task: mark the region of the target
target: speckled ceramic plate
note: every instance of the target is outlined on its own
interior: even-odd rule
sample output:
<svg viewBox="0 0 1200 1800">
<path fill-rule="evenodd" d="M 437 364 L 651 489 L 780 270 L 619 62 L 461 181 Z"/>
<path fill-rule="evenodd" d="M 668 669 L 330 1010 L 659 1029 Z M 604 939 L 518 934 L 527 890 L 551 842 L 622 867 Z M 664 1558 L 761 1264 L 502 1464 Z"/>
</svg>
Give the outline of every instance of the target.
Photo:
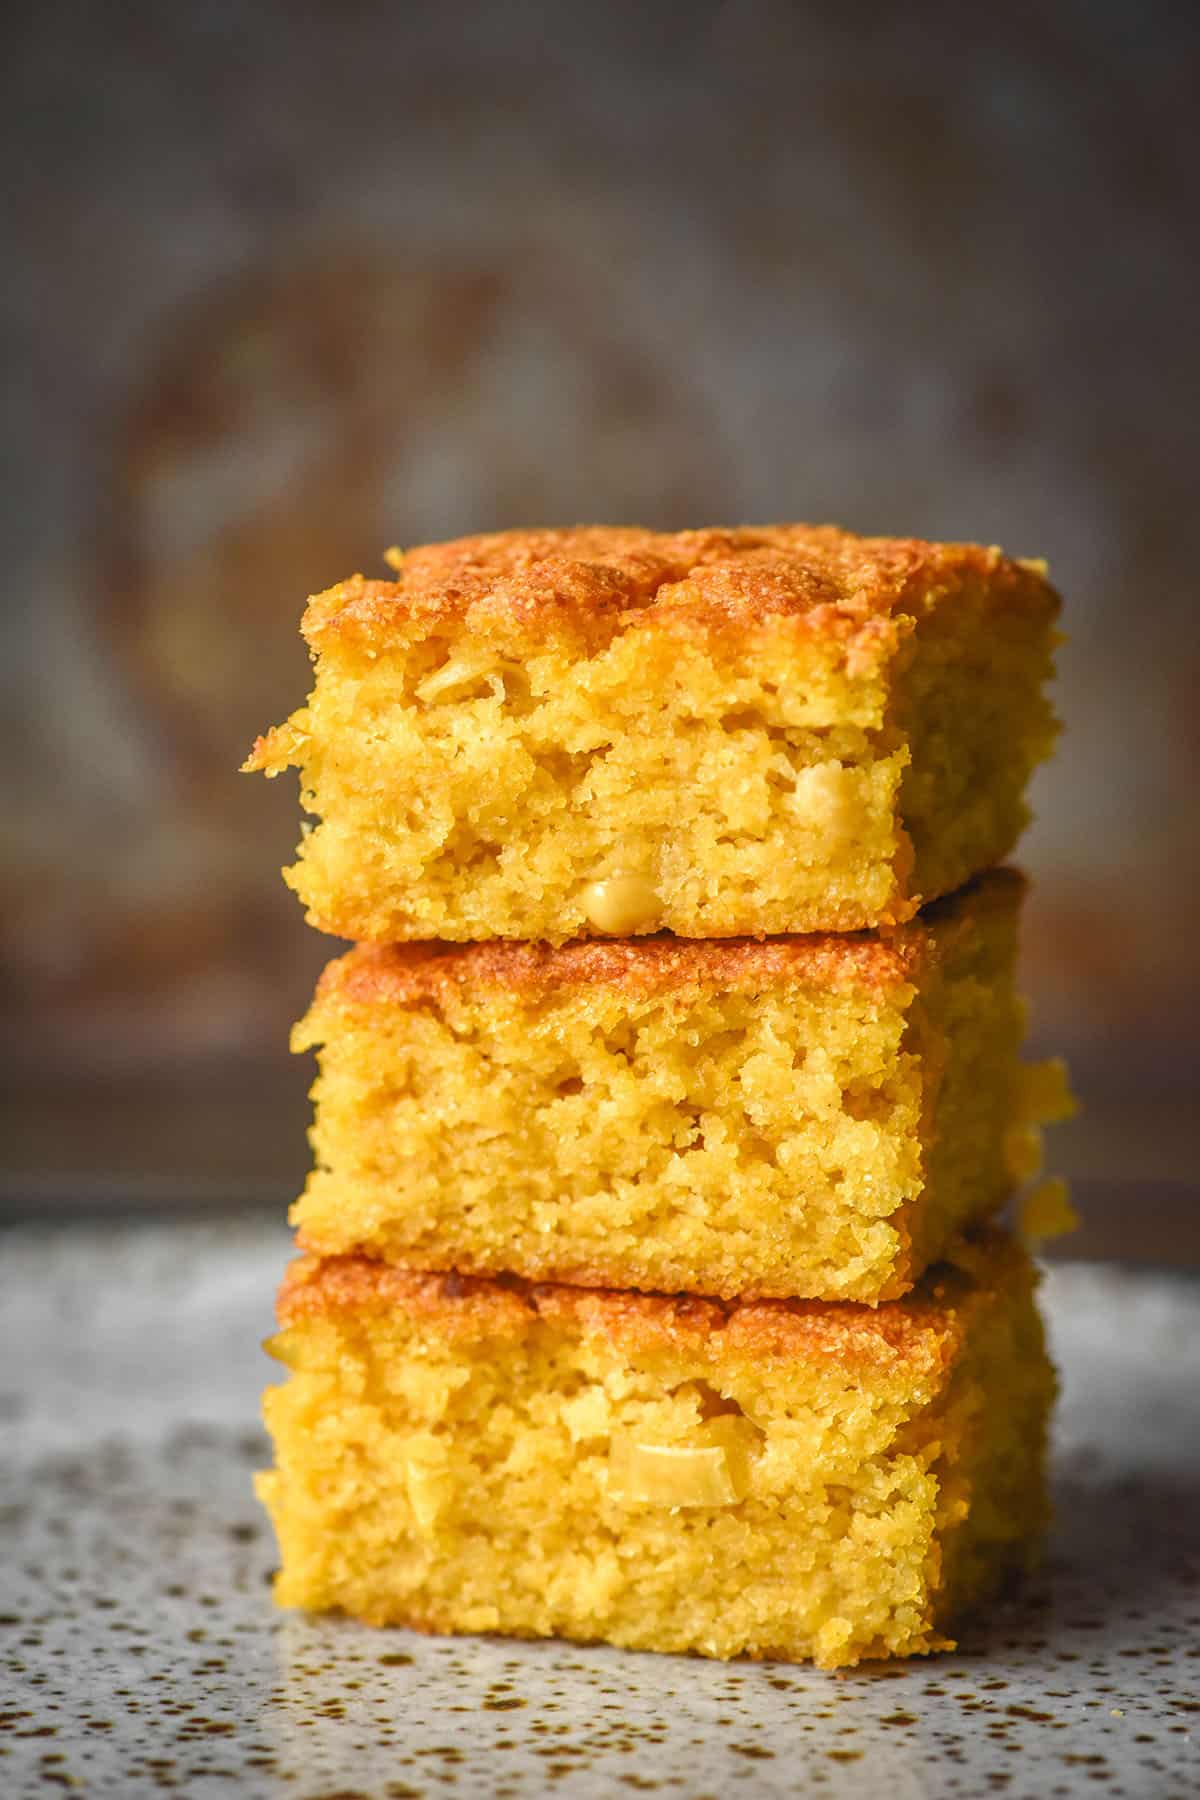
<svg viewBox="0 0 1200 1800">
<path fill-rule="evenodd" d="M 271 1369 L 258 1351 L 287 1240 L 263 1227 L 138 1226 L 9 1232 L 0 1238 L 0 1682 L 0 1793 L 8 1800 L 63 1791 L 120 1797 L 233 1794 L 299 1800 L 412 1800 L 413 1796 L 662 1795 L 981 1796 L 1135 1795 L 1188 1800 L 1200 1792 L 1200 1282 L 1065 1263 L 1049 1274 L 1044 1295 L 1065 1387 L 1054 1467 L 1058 1522 L 1044 1573 L 951 1656 L 833 1676 L 785 1665 L 718 1664 L 563 1645 L 428 1639 L 275 1613 L 267 1594 L 274 1547 L 250 1492 L 249 1472 L 265 1460 L 256 1395 Z"/>
</svg>

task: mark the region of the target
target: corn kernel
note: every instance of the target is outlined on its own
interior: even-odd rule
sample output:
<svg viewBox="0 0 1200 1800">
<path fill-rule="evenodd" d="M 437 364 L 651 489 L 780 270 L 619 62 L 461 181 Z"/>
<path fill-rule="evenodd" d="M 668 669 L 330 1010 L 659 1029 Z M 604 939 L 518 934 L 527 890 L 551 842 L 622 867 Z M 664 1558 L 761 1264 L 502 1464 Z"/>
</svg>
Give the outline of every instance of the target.
<svg viewBox="0 0 1200 1800">
<path fill-rule="evenodd" d="M 655 1504 L 669 1507 L 690 1506 L 725 1506 L 733 1503 L 736 1499 L 727 1453 L 721 1446 L 672 1446 L 631 1443 L 613 1445 L 609 1466 L 610 1478 L 609 1491 L 617 1498 L 637 1504 Z"/>
<path fill-rule="evenodd" d="M 607 935 L 624 935 L 651 924 L 660 917 L 661 901 L 653 886 L 644 876 L 635 874 L 618 874 L 585 886 L 581 898 L 583 909 L 589 922 L 597 931 Z"/>
<path fill-rule="evenodd" d="M 425 704 L 459 702 L 469 697 L 471 689 L 484 681 L 493 697 L 503 692 L 502 682 L 492 669 L 489 661 L 462 658 L 450 660 L 432 672 L 415 687 L 415 693 Z"/>
<path fill-rule="evenodd" d="M 627 1503 L 682 1507 L 686 1506 L 719 1507 L 735 1504 L 749 1491 L 751 1451 L 762 1441 L 762 1433 L 741 1415 L 723 1415 L 706 1422 L 689 1444 L 660 1445 L 619 1438 L 613 1441 L 609 1459 L 609 1493 Z"/>
</svg>

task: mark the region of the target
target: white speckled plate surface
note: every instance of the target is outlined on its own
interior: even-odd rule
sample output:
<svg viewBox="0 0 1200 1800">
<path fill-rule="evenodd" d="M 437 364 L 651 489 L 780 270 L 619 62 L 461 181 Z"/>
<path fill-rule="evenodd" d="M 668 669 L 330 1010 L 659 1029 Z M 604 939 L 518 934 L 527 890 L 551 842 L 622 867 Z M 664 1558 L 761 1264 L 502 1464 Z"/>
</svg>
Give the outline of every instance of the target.
<svg viewBox="0 0 1200 1800">
<path fill-rule="evenodd" d="M 1054 1468 L 1058 1521 L 1044 1573 L 953 1655 L 834 1677 L 787 1665 L 717 1664 L 562 1645 L 431 1639 L 275 1613 L 267 1593 L 274 1546 L 250 1492 L 249 1473 L 266 1459 L 256 1397 L 272 1369 L 256 1346 L 270 1328 L 271 1293 L 287 1252 L 285 1234 L 261 1226 L 135 1225 L 0 1234 L 0 1794 L 7 1800 L 65 1792 L 122 1797 L 231 1794 L 309 1800 L 612 1795 L 727 1796 L 1136 1796 L 1189 1800 L 1200 1792 L 1200 1284 L 1190 1278 L 1060 1263 L 1043 1290 L 1065 1388 Z"/>
</svg>

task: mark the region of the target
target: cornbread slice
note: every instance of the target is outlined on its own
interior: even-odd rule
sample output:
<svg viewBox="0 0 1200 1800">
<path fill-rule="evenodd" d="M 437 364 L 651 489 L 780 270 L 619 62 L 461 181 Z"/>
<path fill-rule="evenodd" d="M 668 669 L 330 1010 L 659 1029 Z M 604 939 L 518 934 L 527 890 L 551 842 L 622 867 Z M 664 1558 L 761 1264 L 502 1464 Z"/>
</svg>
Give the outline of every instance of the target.
<svg viewBox="0 0 1200 1800">
<path fill-rule="evenodd" d="M 906 1291 L 966 1223 L 989 1214 L 1037 1164 L 1037 1118 L 1063 1110 L 1065 1085 L 1043 1066 L 1020 1067 L 1023 1008 L 1013 988 L 1013 962 L 1023 878 L 1000 870 L 882 939 L 870 934 L 706 943 L 658 937 L 609 944 L 361 947 L 329 966 L 292 1046 L 321 1046 L 312 1141 L 317 1165 L 291 1215 L 305 1248 L 329 1254 L 363 1251 L 408 1266 L 710 1295 L 888 1299 Z"/>
<path fill-rule="evenodd" d="M 267 1346 L 292 1372 L 264 1401 L 278 1466 L 258 1480 L 282 1550 L 275 1596 L 283 1606 L 343 1610 L 373 1624 L 591 1639 L 656 1650 L 811 1659 L 828 1667 L 952 1647 L 953 1619 L 993 1594 L 1006 1572 L 1026 1565 L 1046 1516 L 1042 1451 L 1054 1384 L 1034 1301 L 1032 1264 L 1011 1242 L 995 1235 L 936 1272 L 911 1297 L 877 1310 L 800 1301 L 732 1303 L 416 1274 L 363 1259 L 307 1260 L 293 1266 L 280 1294 L 280 1333 Z"/>
<path fill-rule="evenodd" d="M 396 582 L 351 578 L 310 601 L 302 626 L 318 668 L 310 702 L 257 743 L 246 765 L 273 775 L 297 765 L 305 808 L 319 816 L 288 876 L 318 927 L 361 941 L 539 939 L 662 931 L 695 938 L 854 929 L 896 922 L 1006 857 L 1026 820 L 1026 779 L 1051 748 L 1056 726 L 1042 687 L 1050 673 L 1058 602 L 1041 565 L 1012 561 L 993 548 L 856 537 L 828 526 L 660 533 L 620 528 L 506 532 L 396 554 Z"/>
</svg>

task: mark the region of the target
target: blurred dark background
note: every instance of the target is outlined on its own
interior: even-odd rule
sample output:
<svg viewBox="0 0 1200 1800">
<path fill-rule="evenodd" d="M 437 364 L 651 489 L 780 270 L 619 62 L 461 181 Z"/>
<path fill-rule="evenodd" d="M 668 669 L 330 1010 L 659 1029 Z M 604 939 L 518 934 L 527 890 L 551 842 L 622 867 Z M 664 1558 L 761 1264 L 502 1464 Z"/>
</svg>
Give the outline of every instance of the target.
<svg viewBox="0 0 1200 1800">
<path fill-rule="evenodd" d="M 308 669 L 295 628 L 305 595 L 358 567 L 377 573 L 386 544 L 536 522 L 836 520 L 858 529 L 980 539 L 1048 559 L 1068 602 L 1059 702 L 1069 729 L 1022 853 L 1038 880 L 1025 935 L 1035 1045 L 1068 1053 L 1089 1111 L 1058 1137 L 1057 1161 L 1088 1184 L 1194 1185 L 1200 850 L 1200 634 L 1196 633 L 1200 10 L 1156 1 L 885 8 L 864 4 L 401 5 L 50 0 L 8 10 L 2 75 L 5 253 L 0 267 L 5 545 L 2 873 L 3 1193 L 11 1209 L 281 1202 L 303 1178 L 306 1065 L 289 1065 L 285 1037 L 326 954 L 276 875 L 298 832 L 295 787 L 236 778 L 251 737 L 301 699 Z"/>
</svg>

